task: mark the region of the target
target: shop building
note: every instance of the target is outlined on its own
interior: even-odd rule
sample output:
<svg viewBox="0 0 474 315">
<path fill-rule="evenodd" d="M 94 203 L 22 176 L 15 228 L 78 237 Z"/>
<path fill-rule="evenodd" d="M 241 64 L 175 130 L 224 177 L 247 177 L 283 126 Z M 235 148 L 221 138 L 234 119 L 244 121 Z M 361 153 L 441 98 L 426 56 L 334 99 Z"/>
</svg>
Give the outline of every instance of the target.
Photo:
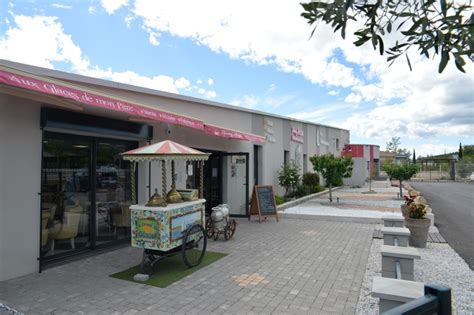
<svg viewBox="0 0 474 315">
<path fill-rule="evenodd" d="M 344 179 L 344 183 L 345 185 L 361 187 L 368 181 L 370 177 L 374 178 L 379 176 L 380 172 L 380 148 L 378 145 L 364 144 L 346 144 L 343 149 L 341 155 L 344 156 L 351 156 L 354 162 L 353 166 L 352 177 Z"/>
<path fill-rule="evenodd" d="M 204 197 L 207 201 L 207 208 L 226 202 L 233 216 L 248 216 L 249 196 L 255 184 L 272 184 L 278 193 L 284 193 L 279 186 L 276 173 L 284 163 L 296 163 L 304 172 L 313 170 L 308 158 L 316 154 L 332 153 L 339 156 L 343 147 L 349 143 L 349 131 L 224 104 L 103 80 L 0 60 L 0 281 L 35 272 L 52 263 L 119 244 L 129 242 L 130 224 L 128 208 L 131 201 L 132 188 L 136 191 L 139 203 L 145 203 L 156 188 L 161 187 L 161 171 L 152 163 L 141 163 L 136 172 L 136 182 L 131 184 L 131 164 L 121 158 L 120 153 L 148 144 L 168 139 L 212 154 L 205 165 L 204 182 Z M 183 162 L 177 168 L 187 170 L 176 177 L 178 188 L 197 188 L 200 179 L 194 163 Z"/>
</svg>

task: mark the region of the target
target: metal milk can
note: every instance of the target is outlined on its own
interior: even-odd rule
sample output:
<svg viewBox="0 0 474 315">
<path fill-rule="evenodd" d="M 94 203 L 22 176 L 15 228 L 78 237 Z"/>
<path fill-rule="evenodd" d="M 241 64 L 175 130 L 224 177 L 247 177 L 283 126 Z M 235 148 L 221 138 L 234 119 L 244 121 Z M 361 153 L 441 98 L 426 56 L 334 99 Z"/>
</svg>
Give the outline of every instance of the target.
<svg viewBox="0 0 474 315">
<path fill-rule="evenodd" d="M 225 229 L 224 228 L 226 227 L 227 223 L 229 220 L 229 208 L 227 204 L 221 204 L 217 206 L 212 208 L 211 217 L 213 224 L 213 228 L 220 231 Z"/>
</svg>

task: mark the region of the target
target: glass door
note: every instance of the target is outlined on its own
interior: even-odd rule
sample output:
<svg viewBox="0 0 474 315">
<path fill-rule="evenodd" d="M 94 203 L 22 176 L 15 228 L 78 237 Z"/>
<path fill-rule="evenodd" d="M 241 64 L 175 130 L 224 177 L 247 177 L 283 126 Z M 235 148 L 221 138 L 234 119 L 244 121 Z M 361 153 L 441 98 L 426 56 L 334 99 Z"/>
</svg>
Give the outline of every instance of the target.
<svg viewBox="0 0 474 315">
<path fill-rule="evenodd" d="M 114 140 L 49 132 L 45 132 L 43 138 L 41 201 L 41 262 L 56 260 L 69 255 L 128 239 L 130 235 L 131 175 L 131 163 L 122 159 L 120 153 L 136 148 L 138 143 L 134 141 Z"/>
<path fill-rule="evenodd" d="M 222 156 L 222 203 L 229 205 L 230 215 L 235 216 L 248 216 L 248 212 L 249 184 L 248 180 L 249 176 L 248 153 L 224 153 Z"/>
<path fill-rule="evenodd" d="M 124 161 L 119 154 L 136 148 L 135 143 L 106 139 L 97 139 L 97 151 L 95 181 L 95 216 L 96 222 L 95 226 L 96 244 L 98 246 L 102 244 L 130 237 L 130 213 L 129 208 L 131 204 L 131 167 L 129 161 Z"/>
<path fill-rule="evenodd" d="M 87 139 L 76 137 L 60 136 L 46 133 L 43 143 L 41 210 L 41 257 L 65 254 L 89 247 L 91 243 L 89 224 L 90 219 L 88 210 L 90 204 L 89 200 L 91 191 L 90 178 L 92 142 Z"/>
</svg>

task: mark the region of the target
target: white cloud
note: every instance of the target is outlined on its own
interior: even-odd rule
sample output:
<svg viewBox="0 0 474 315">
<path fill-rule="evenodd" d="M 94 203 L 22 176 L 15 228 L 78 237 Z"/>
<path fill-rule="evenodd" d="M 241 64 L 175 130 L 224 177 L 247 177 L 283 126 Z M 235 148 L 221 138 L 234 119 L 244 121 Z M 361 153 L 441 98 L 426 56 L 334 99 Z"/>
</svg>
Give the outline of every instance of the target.
<svg viewBox="0 0 474 315">
<path fill-rule="evenodd" d="M 196 81 L 196 84 L 200 85 L 201 83 L 202 85 L 203 81 L 199 79 L 199 80 Z"/>
<path fill-rule="evenodd" d="M 128 71 L 116 72 L 110 69 L 105 70 L 96 66 L 92 66 L 88 58 L 84 56 L 79 46 L 74 43 L 70 35 L 66 34 L 61 24 L 56 17 L 39 16 L 31 17 L 18 15 L 14 17 L 15 26 L 8 29 L 3 37 L 0 37 L 0 58 L 47 68 L 54 68 L 54 62 L 60 62 L 69 64 L 72 70 L 77 73 L 81 74 L 149 88 L 159 90 L 175 93 L 179 93 L 179 89 L 185 89 L 190 85 L 188 80 L 182 77 L 175 80 L 171 77 L 164 75 L 160 75 L 151 77 L 143 76 L 132 71 Z"/>
<path fill-rule="evenodd" d="M 157 32 L 167 32 L 177 37 L 188 38 L 217 52 L 224 52 L 232 58 L 238 58 L 250 63 L 254 63 L 263 65 L 274 64 L 282 71 L 302 74 L 313 83 L 349 87 L 359 82 L 351 68 L 338 62 L 334 57 L 334 51 L 339 45 L 339 41 L 329 28 L 323 26 L 317 30 L 318 41 L 307 39 L 311 31 L 305 20 L 300 17 L 301 7 L 298 2 L 275 3 L 269 0 L 259 1 L 217 2 L 208 0 L 198 1 L 188 1 L 185 5 L 187 9 L 183 10 L 183 2 L 169 2 L 137 0 L 133 9 L 136 16 L 142 19 L 145 29 Z M 273 9 L 271 14 L 267 14 L 269 6 Z M 252 10 L 247 9 L 252 6 Z"/>
<path fill-rule="evenodd" d="M 126 16 L 124 20 L 126 24 L 127 28 L 131 28 L 133 20 L 135 19 L 135 17 L 131 15 L 127 15 L 129 16 Z"/>
<path fill-rule="evenodd" d="M 328 120 L 333 120 L 338 117 L 334 117 L 341 112 L 346 112 L 354 107 L 352 105 L 345 103 L 341 103 L 339 104 L 326 104 L 318 106 L 318 109 L 310 111 L 306 111 L 298 112 L 287 115 L 288 116 L 297 119 L 321 123 Z"/>
<path fill-rule="evenodd" d="M 238 98 L 235 99 L 230 102 L 230 104 L 241 107 L 243 107 L 251 109 L 255 108 L 260 102 L 260 98 L 256 96 L 252 95 L 243 95 L 242 97 Z"/>
<path fill-rule="evenodd" d="M 116 11 L 122 7 L 128 5 L 128 0 L 100 0 L 100 2 L 102 6 L 110 16 L 112 14 Z"/>
<path fill-rule="evenodd" d="M 62 26 L 56 18 L 43 16 L 31 17 L 19 15 L 14 17 L 14 21 L 17 27 L 11 27 L 6 31 L 5 36 L 0 38 L 0 58 L 7 59 L 30 64 L 42 67 L 53 68 L 53 62 L 64 62 L 70 64 L 75 71 L 79 71 L 85 69 L 89 66 L 89 61 L 83 56 L 80 47 L 74 44 L 70 35 L 65 34 Z"/>
<path fill-rule="evenodd" d="M 469 108 L 474 107 L 472 88 L 474 84 L 472 63 L 466 66 L 466 76 L 457 71 L 451 61 L 443 74 L 437 74 L 437 64 L 439 60 L 427 60 L 416 51 L 409 52 L 414 71 L 410 72 L 404 58 L 400 58 L 389 69 L 386 56 L 381 56 L 369 44 L 357 48 L 353 45 L 354 37 L 352 33 L 359 27 L 355 22 L 349 25 L 345 41 L 328 26 L 320 23 L 312 39 L 308 39 L 312 29 L 300 15 L 302 10 L 298 1 L 277 2 L 266 0 L 258 1 L 218 2 L 207 0 L 186 2 L 187 11 L 182 10 L 183 2 L 171 2 L 136 0 L 132 11 L 149 32 L 168 33 L 175 36 L 192 40 L 197 44 L 205 46 L 217 53 L 224 53 L 232 58 L 259 65 L 275 65 L 280 71 L 300 74 L 312 83 L 329 87 L 349 88 L 350 92 L 344 101 L 359 105 L 366 110 L 344 120 L 344 126 L 351 130 L 352 135 L 367 136 L 402 134 L 416 139 L 445 134 L 456 136 L 474 136 L 473 128 L 474 122 L 465 117 L 474 116 Z M 263 97 L 245 95 L 233 100 L 234 105 L 263 108 L 268 105 Z M 385 47 L 389 47 L 397 39 L 394 31 L 385 40 Z M 333 89 L 328 94 L 333 96 L 338 95 L 339 90 Z M 378 107 L 371 110 L 366 109 L 373 104 Z M 461 113 L 465 118 L 459 117 L 455 113 Z"/>
<path fill-rule="evenodd" d="M 88 13 L 94 15 L 96 14 L 97 10 L 95 6 L 91 5 L 88 7 Z"/>
<path fill-rule="evenodd" d="M 209 86 L 212 86 L 214 83 L 213 79 L 211 78 L 209 78 L 207 82 Z"/>
<path fill-rule="evenodd" d="M 270 94 L 276 91 L 276 87 L 277 88 L 275 84 L 270 84 L 270 85 L 267 91 L 266 90 L 266 94 Z"/>
<path fill-rule="evenodd" d="M 174 82 L 175 86 L 179 89 L 186 89 L 190 87 L 190 82 L 186 79 L 184 77 L 180 77 L 182 78 L 179 78 Z"/>
<path fill-rule="evenodd" d="M 50 5 L 53 7 L 63 9 L 72 9 L 72 6 L 71 5 L 67 5 L 59 3 L 54 3 Z"/>
<path fill-rule="evenodd" d="M 217 97 L 217 93 L 214 91 L 208 91 L 206 94 L 207 97 L 209 98 L 213 98 Z"/>
<path fill-rule="evenodd" d="M 149 40 L 150 44 L 154 45 L 155 46 L 159 46 L 160 43 L 157 38 L 159 35 L 159 33 L 150 32 L 149 35 Z"/>
<path fill-rule="evenodd" d="M 250 108 L 257 108 L 261 110 L 269 110 L 281 107 L 284 105 L 288 104 L 295 99 L 295 95 L 268 95 L 268 93 L 264 93 L 266 94 L 262 97 L 251 94 L 247 94 L 239 97 L 237 97 L 231 100 L 230 104 L 243 107 Z"/>
<path fill-rule="evenodd" d="M 446 145 L 439 143 L 425 143 L 423 144 L 415 147 L 416 154 L 417 158 L 419 156 L 438 155 L 447 153 L 456 152 L 458 151 L 458 147 L 454 146 Z"/>
<path fill-rule="evenodd" d="M 360 103 L 362 99 L 362 96 L 358 94 L 352 93 L 351 93 L 345 98 L 345 102 L 352 103 Z"/>
</svg>

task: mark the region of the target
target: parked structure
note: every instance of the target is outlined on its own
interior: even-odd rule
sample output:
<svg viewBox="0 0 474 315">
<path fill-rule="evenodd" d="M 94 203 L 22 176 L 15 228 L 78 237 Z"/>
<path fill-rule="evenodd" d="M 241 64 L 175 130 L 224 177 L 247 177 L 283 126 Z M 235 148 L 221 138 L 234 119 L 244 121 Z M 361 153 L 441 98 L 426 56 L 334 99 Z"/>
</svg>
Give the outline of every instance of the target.
<svg viewBox="0 0 474 315">
<path fill-rule="evenodd" d="M 132 189 L 137 192 L 139 203 L 145 203 L 156 187 L 161 187 L 161 172 L 150 163 L 142 163 L 138 169 L 136 183 L 131 183 L 131 164 L 121 159 L 120 153 L 147 144 L 169 139 L 212 154 L 205 165 L 204 182 L 204 196 L 208 210 L 221 203 L 228 204 L 232 216 L 248 216 L 249 195 L 254 184 L 271 184 L 281 193 L 276 173 L 283 163 L 295 162 L 304 171 L 310 171 L 309 156 L 328 153 L 339 155 L 344 145 L 349 143 L 349 131 L 341 129 L 195 98 L 0 60 L 0 281 L 34 272 L 53 262 L 122 242 L 130 242 L 130 205 Z M 187 172 L 176 177 L 177 188 L 197 189 L 200 179 L 194 162 L 182 162 Z"/>
</svg>

